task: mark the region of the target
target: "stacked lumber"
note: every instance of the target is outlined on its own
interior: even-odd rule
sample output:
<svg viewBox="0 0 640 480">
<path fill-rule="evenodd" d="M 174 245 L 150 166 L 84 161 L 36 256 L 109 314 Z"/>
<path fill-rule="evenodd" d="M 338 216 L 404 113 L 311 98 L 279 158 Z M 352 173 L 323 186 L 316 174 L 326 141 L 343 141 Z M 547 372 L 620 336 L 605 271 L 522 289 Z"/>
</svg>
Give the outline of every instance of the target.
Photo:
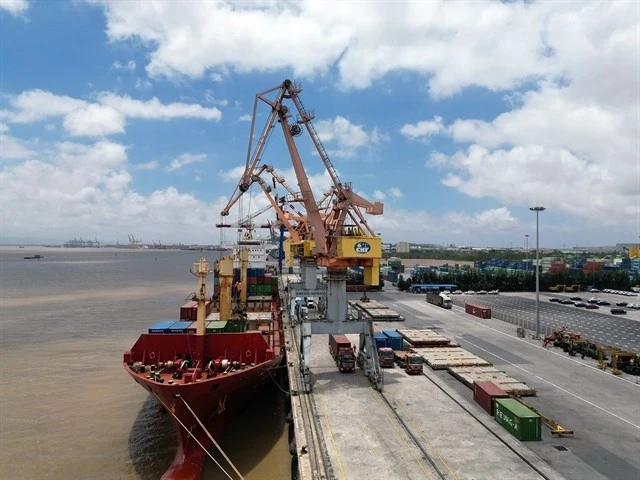
<svg viewBox="0 0 640 480">
<path fill-rule="evenodd" d="M 422 347 L 420 348 L 412 348 L 412 351 L 422 356 L 425 362 L 434 370 L 458 366 L 491 366 L 491 363 L 475 355 L 460 347 Z"/>
<path fill-rule="evenodd" d="M 459 345 L 452 341 L 449 338 L 444 336 L 439 333 L 429 329 L 414 330 L 404 329 L 397 329 L 396 331 L 403 337 L 405 341 L 413 347 L 428 347 L 435 346 L 452 347 Z"/>
<path fill-rule="evenodd" d="M 491 366 L 476 366 L 472 367 L 448 367 L 449 373 L 472 389 L 474 382 L 481 381 L 491 381 L 510 395 L 531 396 L 536 395 L 536 390 L 522 382 Z"/>
</svg>

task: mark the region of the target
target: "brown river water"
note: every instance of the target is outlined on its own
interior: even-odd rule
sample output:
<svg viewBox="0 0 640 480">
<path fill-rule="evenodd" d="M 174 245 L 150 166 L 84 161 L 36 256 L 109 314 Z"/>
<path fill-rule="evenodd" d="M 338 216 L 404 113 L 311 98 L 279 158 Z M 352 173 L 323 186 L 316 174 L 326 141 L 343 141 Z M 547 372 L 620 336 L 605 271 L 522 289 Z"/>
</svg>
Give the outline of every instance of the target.
<svg viewBox="0 0 640 480">
<path fill-rule="evenodd" d="M 200 255 L 194 251 L 107 249 L 73 249 L 38 247 L 0 247 L 0 479 L 158 479 L 170 464 L 176 447 L 171 416 L 158 414 L 155 400 L 129 377 L 122 367 L 122 355 L 149 326 L 159 320 L 177 320 L 180 306 L 195 289 L 197 280 L 188 270 Z M 229 427 L 219 443 L 246 480 L 289 480 L 290 460 L 283 394 L 275 383 L 267 385 L 247 410 Z M 205 466 L 204 480 L 227 478 L 210 459 Z M 218 252 L 204 252 L 210 263 L 218 257 Z M 22 257 L 37 254 L 44 255 L 42 260 L 27 260 Z"/>
</svg>

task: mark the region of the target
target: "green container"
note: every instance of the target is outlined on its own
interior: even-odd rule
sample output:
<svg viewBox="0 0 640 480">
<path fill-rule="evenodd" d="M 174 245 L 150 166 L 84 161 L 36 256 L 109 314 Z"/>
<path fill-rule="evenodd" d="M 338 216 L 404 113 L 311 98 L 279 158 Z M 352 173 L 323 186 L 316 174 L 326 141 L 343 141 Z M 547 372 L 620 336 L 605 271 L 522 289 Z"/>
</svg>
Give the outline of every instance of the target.
<svg viewBox="0 0 640 480">
<path fill-rule="evenodd" d="M 219 286 L 220 284 L 220 279 L 219 277 L 215 277 L 214 280 L 214 285 Z"/>
<path fill-rule="evenodd" d="M 257 285 L 255 284 L 250 284 L 249 287 L 249 293 L 250 295 L 254 295 L 257 294 Z"/>
<path fill-rule="evenodd" d="M 245 330 L 245 322 L 236 322 L 228 321 L 230 322 L 226 322 L 225 332 L 244 332 Z"/>
<path fill-rule="evenodd" d="M 220 333 L 224 331 L 226 326 L 228 322 L 226 321 L 209 321 L 206 325 L 206 333 Z"/>
<path fill-rule="evenodd" d="M 514 436 L 522 441 L 541 441 L 541 420 L 540 416 L 516 400 L 512 399 L 499 399 L 495 398 L 495 420 Z"/>
</svg>

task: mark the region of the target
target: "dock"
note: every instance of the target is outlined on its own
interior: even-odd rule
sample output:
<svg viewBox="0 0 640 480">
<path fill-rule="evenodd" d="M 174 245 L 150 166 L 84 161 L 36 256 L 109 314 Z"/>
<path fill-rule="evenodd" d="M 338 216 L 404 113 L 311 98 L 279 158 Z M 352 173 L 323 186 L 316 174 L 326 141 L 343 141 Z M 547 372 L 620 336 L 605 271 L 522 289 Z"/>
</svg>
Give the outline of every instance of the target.
<svg viewBox="0 0 640 480">
<path fill-rule="evenodd" d="M 288 377 L 291 396 L 291 413 L 290 444 L 294 453 L 292 465 L 300 480 L 323 479 L 372 479 L 387 478 L 396 480 L 489 478 L 499 480 L 517 478 L 558 480 L 564 478 L 508 433 L 489 416 L 475 407 L 426 367 L 423 375 L 410 376 L 397 366 L 384 371 L 384 387 L 382 393 L 374 389 L 358 367 L 353 373 L 339 373 L 329 352 L 327 335 L 313 335 L 311 355 L 312 392 L 304 392 L 300 371 L 298 338 L 300 338 L 299 325 L 293 325 L 287 317 L 285 332 Z M 351 342 L 356 343 L 357 335 L 349 335 Z"/>
</svg>

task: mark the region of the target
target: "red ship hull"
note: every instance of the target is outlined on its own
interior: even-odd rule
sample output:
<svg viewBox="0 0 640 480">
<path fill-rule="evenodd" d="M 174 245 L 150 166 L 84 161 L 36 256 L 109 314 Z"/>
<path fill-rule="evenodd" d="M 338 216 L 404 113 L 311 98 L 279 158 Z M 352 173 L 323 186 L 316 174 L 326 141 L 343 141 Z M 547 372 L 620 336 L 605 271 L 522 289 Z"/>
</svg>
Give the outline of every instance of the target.
<svg viewBox="0 0 640 480">
<path fill-rule="evenodd" d="M 269 332 L 249 331 L 242 333 L 214 333 L 199 337 L 193 334 L 142 334 L 131 350 L 124 353 L 124 367 L 137 383 L 157 397 L 160 403 L 173 416 L 178 438 L 178 448 L 172 464 L 163 476 L 162 480 L 197 480 L 201 478 L 207 452 L 213 445 L 209 435 L 215 439 L 220 436 L 224 429 L 247 405 L 260 388 L 268 381 L 276 381 L 276 373 L 285 353 L 281 345 L 282 333 L 280 320 L 274 312 L 272 319 L 272 328 Z M 190 368 L 180 368 L 181 359 L 191 359 Z M 230 471 L 231 466 L 222 464 L 225 470 Z M 167 368 L 171 363 L 175 367 Z"/>
</svg>

